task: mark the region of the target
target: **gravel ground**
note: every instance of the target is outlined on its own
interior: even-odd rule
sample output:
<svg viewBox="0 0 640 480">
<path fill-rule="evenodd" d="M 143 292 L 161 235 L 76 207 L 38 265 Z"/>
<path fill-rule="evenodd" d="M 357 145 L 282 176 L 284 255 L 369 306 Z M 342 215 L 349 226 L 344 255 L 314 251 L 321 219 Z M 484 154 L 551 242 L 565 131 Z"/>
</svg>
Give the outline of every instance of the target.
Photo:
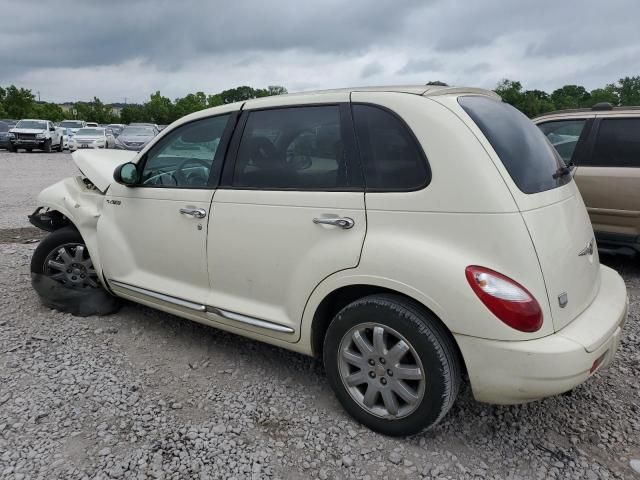
<svg viewBox="0 0 640 480">
<path fill-rule="evenodd" d="M 501 407 L 476 403 L 465 387 L 451 412 L 437 428 L 411 438 L 393 439 L 369 432 L 347 417 L 329 390 L 319 361 L 128 303 L 116 316 L 77 318 L 42 307 L 30 286 L 28 267 L 34 244 L 15 243 L 9 235 L 0 244 L 0 412 L 0 478 L 15 479 L 137 478 L 256 479 L 356 478 L 360 479 L 477 478 L 509 479 L 522 478 L 640 478 L 630 467 L 630 460 L 640 458 L 640 260 L 608 258 L 603 260 L 623 272 L 630 294 L 630 319 L 614 365 L 568 395 L 520 406 Z M 68 154 L 0 154 L 0 204 L 10 206 L 0 211 L 0 229 L 24 227 L 23 215 L 33 210 L 36 190 L 74 171 Z"/>
</svg>

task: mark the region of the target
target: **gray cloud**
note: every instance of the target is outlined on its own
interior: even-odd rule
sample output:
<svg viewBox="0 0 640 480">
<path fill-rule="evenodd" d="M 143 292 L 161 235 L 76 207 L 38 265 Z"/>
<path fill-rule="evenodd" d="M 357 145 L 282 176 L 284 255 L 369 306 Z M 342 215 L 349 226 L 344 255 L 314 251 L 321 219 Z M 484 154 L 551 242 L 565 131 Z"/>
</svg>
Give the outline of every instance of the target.
<svg viewBox="0 0 640 480">
<path fill-rule="evenodd" d="M 241 84 L 260 86 L 282 83 L 291 90 L 321 88 L 355 84 L 373 76 L 377 83 L 426 83 L 434 73 L 449 83 L 493 87 L 501 77 L 520 79 L 527 88 L 553 89 L 567 82 L 594 88 L 625 75 L 640 74 L 637 62 L 640 46 L 640 32 L 635 23 L 640 11 L 640 4 L 634 0 L 610 0 L 606 2 L 539 0 L 535 2 L 439 0 L 378 0 L 373 4 L 366 0 L 330 0 L 301 2 L 250 0 L 235 2 L 200 0 L 127 0 L 93 1 L 57 0 L 44 8 L 39 0 L 0 0 L 3 22 L 0 31 L 0 85 L 14 83 L 41 91 L 46 100 L 82 99 L 96 95 L 110 102 L 127 97 L 141 102 L 149 92 L 159 90 L 173 98 L 198 90 L 211 92 Z"/>
<path fill-rule="evenodd" d="M 435 71 L 442 69 L 443 63 L 436 59 L 411 59 L 397 72 L 402 75 L 405 74 L 419 73 Z"/>
<path fill-rule="evenodd" d="M 361 78 L 367 78 L 376 75 L 378 75 L 384 72 L 384 66 L 377 62 L 372 62 L 365 65 L 362 70 L 360 74 Z"/>
</svg>

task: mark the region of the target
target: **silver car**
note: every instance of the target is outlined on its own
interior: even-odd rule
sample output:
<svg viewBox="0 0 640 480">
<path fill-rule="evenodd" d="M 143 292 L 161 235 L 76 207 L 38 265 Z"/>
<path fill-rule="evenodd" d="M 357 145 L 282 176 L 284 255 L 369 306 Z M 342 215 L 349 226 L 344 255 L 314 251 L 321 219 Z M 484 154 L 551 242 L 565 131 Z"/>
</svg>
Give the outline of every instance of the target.
<svg viewBox="0 0 640 480">
<path fill-rule="evenodd" d="M 158 130 L 152 126 L 126 126 L 116 139 L 115 144 L 115 149 L 139 151 L 158 134 Z"/>
</svg>

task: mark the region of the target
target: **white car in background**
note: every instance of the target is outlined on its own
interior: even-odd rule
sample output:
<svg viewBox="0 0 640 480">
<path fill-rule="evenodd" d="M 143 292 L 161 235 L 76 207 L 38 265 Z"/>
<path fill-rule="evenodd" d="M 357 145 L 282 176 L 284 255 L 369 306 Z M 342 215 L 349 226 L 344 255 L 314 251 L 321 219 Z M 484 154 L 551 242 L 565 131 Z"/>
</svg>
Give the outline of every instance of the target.
<svg viewBox="0 0 640 480">
<path fill-rule="evenodd" d="M 92 127 L 96 128 L 101 126 L 98 123 L 94 122 L 86 122 L 86 127 Z"/>
<path fill-rule="evenodd" d="M 86 127 L 78 130 L 71 140 L 69 140 L 69 150 L 73 152 L 79 149 L 86 149 L 90 148 L 94 149 L 99 148 L 111 148 L 115 145 L 115 140 L 113 136 L 107 133 L 105 128 L 94 128 Z"/>
</svg>

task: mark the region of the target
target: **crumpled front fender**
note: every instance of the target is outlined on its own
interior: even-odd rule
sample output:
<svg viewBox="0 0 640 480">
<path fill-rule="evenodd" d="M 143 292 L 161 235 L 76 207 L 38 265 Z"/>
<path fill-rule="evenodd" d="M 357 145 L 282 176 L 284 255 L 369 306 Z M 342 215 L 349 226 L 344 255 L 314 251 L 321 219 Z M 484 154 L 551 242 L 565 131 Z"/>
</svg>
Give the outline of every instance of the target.
<svg viewBox="0 0 640 480">
<path fill-rule="evenodd" d="M 97 240 L 97 223 L 102 211 L 105 196 L 82 176 L 67 178 L 42 190 L 37 198 L 38 205 L 60 213 L 66 217 L 78 230 L 83 237 L 97 273 L 102 280 L 102 268 Z"/>
</svg>

